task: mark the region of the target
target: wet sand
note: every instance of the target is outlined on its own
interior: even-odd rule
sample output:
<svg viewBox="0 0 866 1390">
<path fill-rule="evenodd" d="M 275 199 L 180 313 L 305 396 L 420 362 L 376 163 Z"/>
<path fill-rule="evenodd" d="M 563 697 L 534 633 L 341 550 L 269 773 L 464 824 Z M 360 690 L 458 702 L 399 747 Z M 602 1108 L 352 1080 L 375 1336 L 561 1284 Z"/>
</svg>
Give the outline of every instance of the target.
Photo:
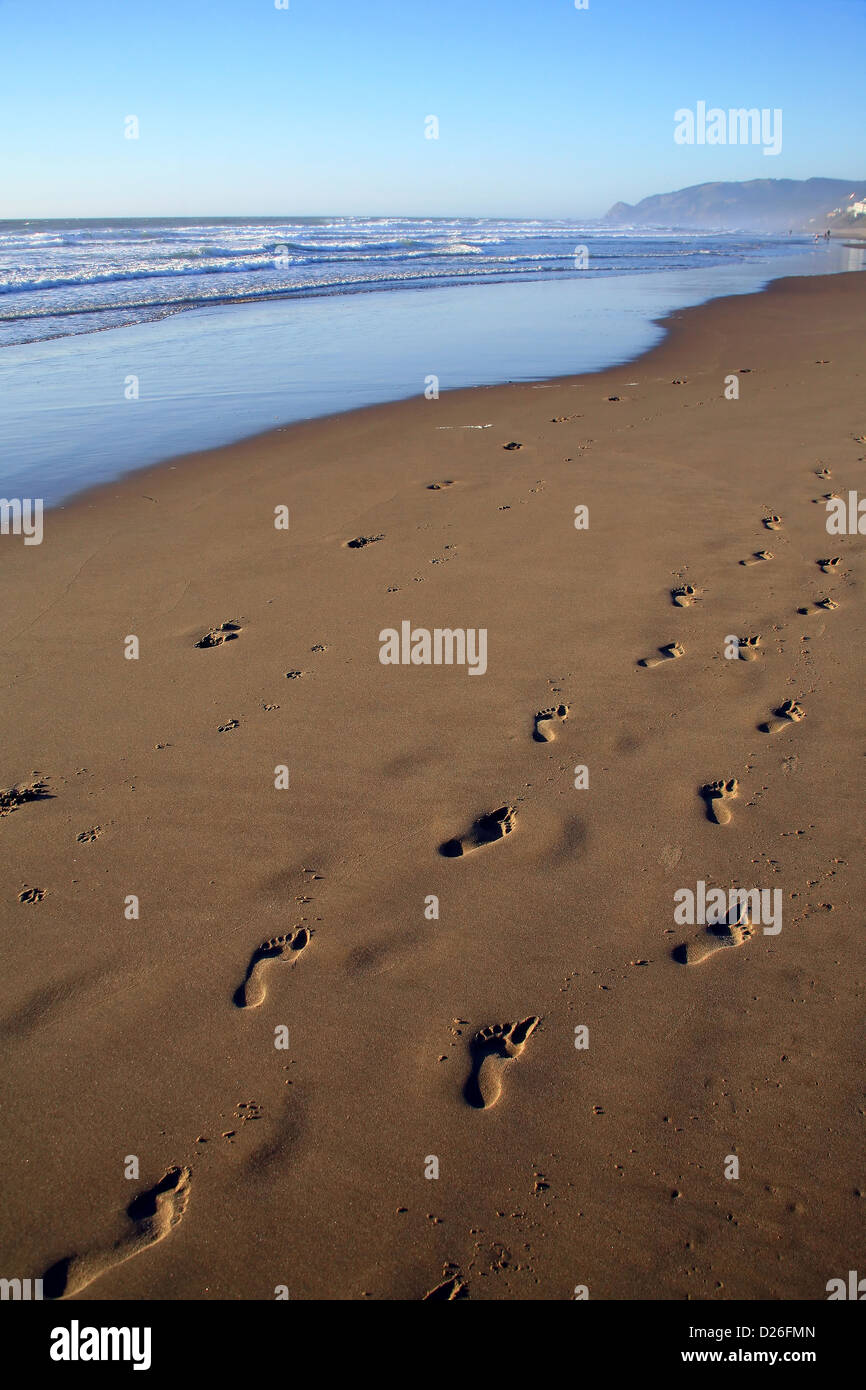
<svg viewBox="0 0 866 1390">
<path fill-rule="evenodd" d="M 856 1267 L 864 1230 L 862 681 L 864 536 L 828 536 L 824 493 L 866 489 L 863 335 L 866 276 L 798 279 L 673 315 L 665 342 L 637 362 L 592 376 L 448 393 L 311 422 L 138 473 L 46 515 L 43 544 L 0 538 L 3 601 L 0 927 L 5 961 L 0 997 L 4 1275 L 47 1278 L 46 1293 L 86 1299 L 326 1299 L 568 1299 L 584 1286 L 592 1299 L 825 1298 L 826 1281 Z M 768 933 L 746 913 L 709 928 L 675 920 L 675 894 L 698 886 L 781 890 L 782 930 Z M 486 631 L 486 666 L 381 663 L 382 632 Z"/>
</svg>

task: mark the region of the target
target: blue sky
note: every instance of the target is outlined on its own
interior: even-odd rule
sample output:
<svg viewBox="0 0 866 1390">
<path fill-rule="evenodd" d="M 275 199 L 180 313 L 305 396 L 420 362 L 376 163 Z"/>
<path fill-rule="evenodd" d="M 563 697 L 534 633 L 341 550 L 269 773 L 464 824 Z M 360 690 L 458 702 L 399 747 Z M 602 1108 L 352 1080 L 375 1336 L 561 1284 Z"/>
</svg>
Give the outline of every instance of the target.
<svg viewBox="0 0 866 1390">
<path fill-rule="evenodd" d="M 865 0 L 689 0 L 590 0 L 586 11 L 567 0 L 295 0 L 287 11 L 261 0 L 0 0 L 0 217 L 354 213 L 573 217 L 602 215 L 610 204 L 709 180 L 822 175 L 866 179 Z M 783 147 L 778 157 L 764 156 L 759 146 L 682 146 L 673 142 L 674 112 L 701 100 L 711 106 L 783 109 Z M 439 140 L 424 139 L 425 117 L 439 118 Z M 124 120 L 138 116 L 139 140 L 124 139 Z"/>
</svg>

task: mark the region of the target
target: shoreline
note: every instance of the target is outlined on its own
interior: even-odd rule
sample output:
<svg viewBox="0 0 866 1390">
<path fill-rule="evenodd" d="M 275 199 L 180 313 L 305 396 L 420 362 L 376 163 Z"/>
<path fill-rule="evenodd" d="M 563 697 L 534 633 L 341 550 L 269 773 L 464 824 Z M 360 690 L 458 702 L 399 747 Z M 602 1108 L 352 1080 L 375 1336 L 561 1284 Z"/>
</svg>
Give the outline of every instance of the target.
<svg viewBox="0 0 866 1390">
<path fill-rule="evenodd" d="M 295 1299 L 570 1299 L 579 1284 L 595 1299 L 825 1299 L 828 1280 L 854 1267 L 863 1214 L 861 905 L 866 894 L 861 831 L 864 535 L 828 535 L 823 494 L 866 490 L 862 336 L 866 278 L 856 272 L 785 280 L 669 314 L 663 340 L 637 359 L 593 374 L 443 392 L 312 419 L 142 469 L 51 509 L 40 547 L 2 537 L 4 749 L 0 827 L 5 853 L 0 925 L 8 965 L 0 985 L 0 1027 L 8 1053 L 0 1095 L 12 1119 L 0 1135 L 8 1198 L 0 1221 L 9 1274 L 63 1280 L 76 1299 L 269 1299 L 280 1285 Z M 734 923 L 726 935 L 674 916 L 677 893 L 780 892 L 781 932 Z M 382 632 L 485 631 L 483 676 L 459 664 L 382 664 Z M 133 1197 L 158 1194 L 165 1223 L 138 1221 Z M 772 723 L 787 700 L 806 717 Z M 122 1156 L 137 1155 L 141 1176 L 127 1180 Z M 731 636 L 754 639 L 729 660 Z"/>
<path fill-rule="evenodd" d="M 191 464 L 198 460 L 220 458 L 227 452 L 265 442 L 287 432 L 316 427 L 327 429 L 335 421 L 356 418 L 360 421 L 413 403 L 432 408 L 444 401 L 459 403 L 463 397 L 479 392 L 544 389 L 549 386 L 567 386 L 647 365 L 652 367 L 656 356 L 669 346 L 674 350 L 678 332 L 687 332 L 690 316 L 704 313 L 714 306 L 730 305 L 743 299 L 764 296 L 788 286 L 807 285 L 813 280 L 846 279 L 866 273 L 866 271 L 833 272 L 823 276 L 787 276 L 774 278 L 758 289 L 717 297 L 650 319 L 651 324 L 662 329 L 665 335 L 657 344 L 629 358 L 598 370 L 545 377 L 532 382 L 496 382 L 442 391 L 437 401 L 425 401 L 423 394 L 414 395 L 276 425 L 218 446 L 167 455 L 159 461 L 123 474 L 117 480 L 92 484 L 45 508 L 47 513 L 69 510 L 81 502 L 91 504 L 126 484 L 134 485 L 136 479 L 156 478 L 164 469 L 175 470 L 178 466 Z"/>
<path fill-rule="evenodd" d="M 410 397 L 424 391 L 431 369 L 438 370 L 440 390 L 576 376 L 635 360 L 664 335 L 658 320 L 687 306 L 765 287 L 782 265 L 713 265 L 698 251 L 693 269 L 578 281 L 463 286 L 461 290 L 404 291 L 300 301 L 292 305 L 243 304 L 172 315 L 160 321 L 46 344 L 41 351 L 27 345 L 0 359 L 6 403 L 1 417 L 7 444 L 3 488 L 8 496 L 30 495 L 37 485 L 45 506 L 53 506 L 120 473 L 245 439 L 274 427 Z M 787 277 L 859 269 L 860 252 L 825 245 L 784 263 Z"/>
</svg>

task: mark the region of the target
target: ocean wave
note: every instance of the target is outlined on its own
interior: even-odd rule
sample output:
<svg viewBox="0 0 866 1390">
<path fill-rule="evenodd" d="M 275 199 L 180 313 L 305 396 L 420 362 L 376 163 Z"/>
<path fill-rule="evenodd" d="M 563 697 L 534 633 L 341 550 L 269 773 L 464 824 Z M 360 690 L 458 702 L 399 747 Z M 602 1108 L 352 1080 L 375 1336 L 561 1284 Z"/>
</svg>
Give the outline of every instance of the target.
<svg viewBox="0 0 866 1390">
<path fill-rule="evenodd" d="M 343 294 L 575 276 L 632 275 L 718 263 L 734 264 L 766 254 L 766 239 L 735 235 L 605 227 L 571 220 L 370 217 L 290 218 L 74 221 L 0 221 L 0 300 L 4 342 L 15 340 L 16 333 L 33 335 L 44 320 L 46 336 L 86 331 L 120 322 L 142 322 L 168 313 L 241 301 Z M 575 255 L 584 245 L 590 254 L 586 270 L 575 265 Z"/>
</svg>

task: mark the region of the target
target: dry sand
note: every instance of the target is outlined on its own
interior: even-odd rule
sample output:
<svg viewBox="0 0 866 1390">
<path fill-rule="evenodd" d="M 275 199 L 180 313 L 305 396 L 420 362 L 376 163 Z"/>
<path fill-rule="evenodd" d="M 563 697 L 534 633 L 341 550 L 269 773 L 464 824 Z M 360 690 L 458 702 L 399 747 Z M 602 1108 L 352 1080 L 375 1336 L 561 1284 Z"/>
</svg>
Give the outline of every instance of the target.
<svg viewBox="0 0 866 1390">
<path fill-rule="evenodd" d="M 866 276 L 789 281 L 673 316 L 665 343 L 638 362 L 596 376 L 444 394 L 297 426 L 132 476 L 47 516 L 43 545 L 2 538 L 3 789 L 45 786 L 2 807 L 2 1272 L 48 1278 L 46 1292 L 91 1298 L 270 1299 L 281 1285 L 296 1299 L 568 1299 L 582 1285 L 593 1299 L 817 1298 L 862 1255 L 864 1197 L 863 868 L 863 536 L 828 537 L 822 493 L 866 488 L 863 332 Z M 674 892 L 698 883 L 783 890 L 780 934 L 738 921 L 714 933 L 674 923 Z M 407 620 L 416 628 L 486 628 L 489 668 L 381 665 L 379 632 Z M 759 729 L 789 699 L 806 711 L 771 735 Z M 738 661 L 724 655 L 732 635 L 759 637 Z M 677 607 L 671 590 L 691 584 L 695 601 Z M 739 400 L 724 398 L 728 375 L 739 375 Z M 291 509 L 288 532 L 273 525 L 280 505 Z M 825 596 L 839 606 L 797 613 Z"/>
</svg>

